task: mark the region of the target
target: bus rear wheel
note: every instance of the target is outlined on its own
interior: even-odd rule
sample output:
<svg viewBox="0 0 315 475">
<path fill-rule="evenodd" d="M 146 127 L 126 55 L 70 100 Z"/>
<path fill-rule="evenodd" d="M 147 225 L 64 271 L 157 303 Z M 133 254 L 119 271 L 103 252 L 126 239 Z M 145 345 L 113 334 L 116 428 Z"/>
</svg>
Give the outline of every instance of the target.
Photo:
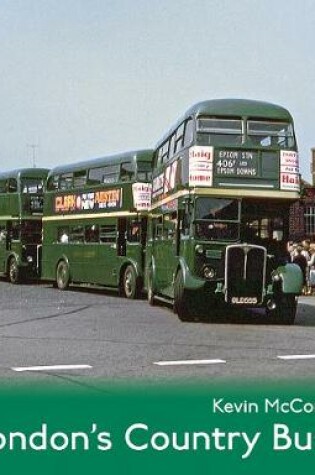
<svg viewBox="0 0 315 475">
<path fill-rule="evenodd" d="M 70 279 L 70 274 L 69 267 L 68 263 L 64 260 L 63 260 L 58 263 L 58 264 L 56 272 L 56 284 L 59 290 L 65 290 L 69 287 Z"/>
<path fill-rule="evenodd" d="M 152 267 L 151 267 L 148 272 L 147 279 L 147 297 L 149 305 L 153 306 L 155 305 L 155 301 L 154 299 L 155 295 L 153 287 L 153 272 Z"/>
<path fill-rule="evenodd" d="M 129 299 L 136 299 L 139 295 L 139 287 L 138 285 L 136 272 L 133 266 L 132 265 L 128 265 L 125 270 L 123 275 L 122 284 L 122 288 L 124 296 Z"/>
<path fill-rule="evenodd" d="M 18 265 L 16 258 L 12 257 L 10 260 L 9 264 L 8 275 L 9 282 L 13 283 L 11 284 L 16 284 L 20 283 L 21 279 L 21 270 L 19 266 Z"/>
</svg>

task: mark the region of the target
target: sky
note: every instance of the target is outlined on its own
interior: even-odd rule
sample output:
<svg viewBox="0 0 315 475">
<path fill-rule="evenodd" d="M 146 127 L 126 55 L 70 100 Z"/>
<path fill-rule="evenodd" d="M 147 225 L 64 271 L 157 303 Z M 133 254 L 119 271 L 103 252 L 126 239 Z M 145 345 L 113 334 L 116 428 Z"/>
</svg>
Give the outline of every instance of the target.
<svg viewBox="0 0 315 475">
<path fill-rule="evenodd" d="M 49 167 L 133 149 L 153 147 L 169 127 L 192 105 L 201 100 L 217 98 L 247 98 L 272 102 L 286 107 L 293 114 L 299 147 L 302 176 L 310 180 L 310 149 L 315 146 L 315 75 L 314 46 L 315 2 L 311 0 L 62 0 L 0 0 L 0 169 L 5 170 L 33 165 Z"/>
</svg>

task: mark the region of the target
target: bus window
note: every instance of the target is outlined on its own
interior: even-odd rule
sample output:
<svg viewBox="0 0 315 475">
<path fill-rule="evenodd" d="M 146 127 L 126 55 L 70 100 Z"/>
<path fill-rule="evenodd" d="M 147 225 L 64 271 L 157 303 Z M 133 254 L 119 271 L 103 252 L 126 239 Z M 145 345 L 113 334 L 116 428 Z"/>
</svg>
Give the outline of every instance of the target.
<svg viewBox="0 0 315 475">
<path fill-rule="evenodd" d="M 6 193 L 7 189 L 6 188 L 6 182 L 5 180 L 1 180 L 0 183 L 0 193 Z"/>
<path fill-rule="evenodd" d="M 239 208 L 239 204 L 238 200 L 227 199 L 221 198 L 207 198 L 209 197 L 201 198 L 196 199 L 195 206 L 195 220 L 234 220 L 238 220 Z"/>
<path fill-rule="evenodd" d="M 86 183 L 87 171 L 85 170 L 80 171 L 74 172 L 73 180 L 73 184 L 74 188 L 78 188 L 83 187 Z"/>
<path fill-rule="evenodd" d="M 140 242 L 141 228 L 141 222 L 132 220 L 128 222 L 127 236 L 127 240 L 130 242 Z"/>
<path fill-rule="evenodd" d="M 160 149 L 158 159 L 158 165 L 160 165 L 168 161 L 169 155 L 169 150 L 170 140 L 167 140 L 162 146 Z"/>
<path fill-rule="evenodd" d="M 11 240 L 20 240 L 20 224 L 16 222 L 8 222 L 8 233 L 10 237 Z"/>
<path fill-rule="evenodd" d="M 69 242 L 74 243 L 83 243 L 84 241 L 84 227 L 81 225 L 75 225 L 70 227 L 69 240 Z"/>
<path fill-rule="evenodd" d="M 184 141 L 183 146 L 185 147 L 191 144 L 193 139 L 194 133 L 194 122 L 192 119 L 188 119 L 186 122 L 185 130 Z"/>
<path fill-rule="evenodd" d="M 10 178 L 8 182 L 8 191 L 9 193 L 13 193 L 17 192 L 17 180 L 13 178 Z"/>
<path fill-rule="evenodd" d="M 0 225 L 0 242 L 2 242 L 6 241 L 7 235 L 6 226 L 4 225 Z"/>
<path fill-rule="evenodd" d="M 181 150 L 183 144 L 183 140 L 184 134 L 185 122 L 178 127 L 178 128 L 176 132 L 176 136 L 174 150 L 174 154 Z"/>
<path fill-rule="evenodd" d="M 59 175 L 53 175 L 55 176 L 50 176 L 48 181 L 47 186 L 48 191 L 58 190 L 59 179 Z"/>
<path fill-rule="evenodd" d="M 265 147 L 294 147 L 294 140 L 293 129 L 292 125 L 288 123 L 278 122 L 261 121 L 249 120 L 247 123 L 247 133 L 248 137 L 252 143 Z"/>
<path fill-rule="evenodd" d="M 238 222 L 239 216 L 239 201 L 237 200 L 217 198 L 205 198 L 201 197 L 196 200 L 195 209 L 195 229 L 196 237 L 205 240 L 237 240 L 239 233 L 239 226 Z"/>
<path fill-rule="evenodd" d="M 99 242 L 99 226 L 94 224 L 93 225 L 89 225 L 85 226 L 85 234 L 84 239 L 86 243 L 95 243 Z"/>
<path fill-rule="evenodd" d="M 121 164 L 120 179 L 121 181 L 126 182 L 131 181 L 134 177 L 134 168 L 132 163 L 128 162 Z"/>
<path fill-rule="evenodd" d="M 153 224 L 153 238 L 156 239 L 162 239 L 163 235 L 163 220 L 162 216 L 160 216 L 156 219 L 154 219 Z"/>
<path fill-rule="evenodd" d="M 72 188 L 73 186 L 73 173 L 68 173 L 60 176 L 59 183 L 59 189 L 62 190 L 68 190 Z"/>
<path fill-rule="evenodd" d="M 137 180 L 143 182 L 151 182 L 152 178 L 152 167 L 151 163 L 147 162 L 138 162 L 137 167 Z"/>
<path fill-rule="evenodd" d="M 69 227 L 59 227 L 57 230 L 57 242 L 64 244 L 68 243 L 69 241 Z"/>
<path fill-rule="evenodd" d="M 112 225 L 101 225 L 100 228 L 100 242 L 103 243 L 115 243 L 116 241 L 117 234 L 116 225 L 114 224 Z"/>
<path fill-rule="evenodd" d="M 172 212 L 172 213 L 164 215 L 163 224 L 163 237 L 166 239 L 172 240 L 174 237 L 176 232 L 177 220 L 177 214 L 176 212 Z"/>
<path fill-rule="evenodd" d="M 176 140 L 176 135 L 177 134 L 173 133 L 170 139 L 169 152 L 169 158 L 170 160 L 173 156 L 175 152 Z"/>
<path fill-rule="evenodd" d="M 103 168 L 103 176 L 101 182 L 102 183 L 106 184 L 115 183 L 119 178 L 119 165 L 110 165 Z"/>
<path fill-rule="evenodd" d="M 30 194 L 35 194 L 42 193 L 43 191 L 43 181 L 42 179 L 30 178 L 23 178 L 22 181 L 21 186 L 21 190 L 23 194 L 29 193 Z"/>
<path fill-rule="evenodd" d="M 225 119 L 205 117 L 197 119 L 197 145 L 239 145 L 243 142 L 242 125 L 242 121 L 239 119 Z"/>
</svg>

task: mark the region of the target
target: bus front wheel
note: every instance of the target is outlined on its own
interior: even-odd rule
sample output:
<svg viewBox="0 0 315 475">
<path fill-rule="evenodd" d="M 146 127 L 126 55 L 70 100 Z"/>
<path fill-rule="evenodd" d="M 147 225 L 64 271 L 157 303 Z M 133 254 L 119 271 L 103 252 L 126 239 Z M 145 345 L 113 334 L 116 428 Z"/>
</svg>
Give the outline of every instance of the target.
<svg viewBox="0 0 315 475">
<path fill-rule="evenodd" d="M 58 289 L 62 290 L 66 290 L 69 286 L 70 280 L 70 275 L 69 266 L 67 262 L 63 260 L 58 263 L 58 264 L 56 272 L 56 282 Z"/>
<path fill-rule="evenodd" d="M 21 270 L 18 265 L 16 258 L 12 257 L 10 260 L 9 264 L 8 275 L 9 281 L 13 284 L 18 284 L 21 280 Z"/>
<path fill-rule="evenodd" d="M 126 298 L 131 299 L 135 299 L 138 297 L 139 293 L 139 289 L 138 285 L 136 272 L 133 266 L 132 265 L 128 265 L 125 270 L 123 275 L 122 284 L 123 293 Z"/>
<path fill-rule="evenodd" d="M 280 298 L 279 296 L 276 301 L 277 305 L 275 309 L 266 311 L 268 317 L 272 323 L 282 325 L 293 325 L 295 320 L 296 313 L 297 307 L 297 303 L 296 298 L 294 294 L 282 294 Z"/>
<path fill-rule="evenodd" d="M 191 300 L 191 296 L 188 291 L 184 287 L 184 280 L 182 270 L 179 270 L 176 276 L 174 284 L 174 311 L 178 316 L 180 320 L 185 321 L 189 321 L 193 319 Z"/>
</svg>

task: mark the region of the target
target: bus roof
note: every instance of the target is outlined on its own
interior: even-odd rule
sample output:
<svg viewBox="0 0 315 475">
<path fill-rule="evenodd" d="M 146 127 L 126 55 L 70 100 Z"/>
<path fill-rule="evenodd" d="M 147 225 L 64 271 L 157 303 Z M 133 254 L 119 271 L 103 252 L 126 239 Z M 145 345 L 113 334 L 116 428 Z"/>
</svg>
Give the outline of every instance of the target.
<svg viewBox="0 0 315 475">
<path fill-rule="evenodd" d="M 4 180 L 12 178 L 15 179 L 26 177 L 29 178 L 45 177 L 49 174 L 49 169 L 43 168 L 19 168 L 21 169 L 17 169 L 1 172 L 0 175 L 0 180 Z"/>
<path fill-rule="evenodd" d="M 242 99 L 214 99 L 200 102 L 189 108 L 186 112 L 168 131 L 158 143 L 157 146 L 158 148 L 180 124 L 186 119 L 190 117 L 196 117 L 204 115 L 209 116 L 237 117 L 257 119 L 267 119 L 293 122 L 292 116 L 284 107 L 274 104 L 262 101 Z"/>
<path fill-rule="evenodd" d="M 50 171 L 49 176 L 61 174 L 74 172 L 88 169 L 101 167 L 107 165 L 112 165 L 127 162 L 139 161 L 151 163 L 152 162 L 153 150 L 149 149 L 139 150 L 126 152 L 107 156 L 104 157 L 91 159 L 70 164 L 58 166 L 54 168 Z"/>
</svg>

